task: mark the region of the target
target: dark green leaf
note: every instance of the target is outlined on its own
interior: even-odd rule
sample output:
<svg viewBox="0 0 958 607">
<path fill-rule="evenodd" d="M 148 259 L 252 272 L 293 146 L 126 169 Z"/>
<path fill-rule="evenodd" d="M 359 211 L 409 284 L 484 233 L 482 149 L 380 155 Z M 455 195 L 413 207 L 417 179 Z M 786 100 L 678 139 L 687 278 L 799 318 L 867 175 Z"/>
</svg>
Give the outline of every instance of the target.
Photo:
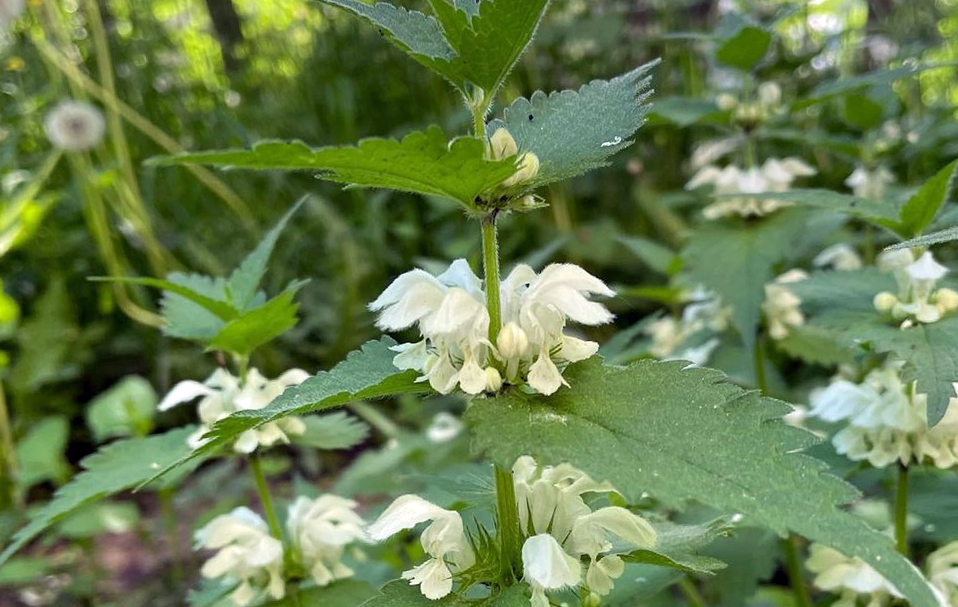
<svg viewBox="0 0 958 607">
<path fill-rule="evenodd" d="M 226 324 L 209 343 L 208 350 L 220 350 L 233 353 L 245 357 L 262 344 L 266 343 L 280 335 L 296 324 L 299 304 L 294 301 L 295 294 L 307 281 L 298 281 L 287 287 L 283 292 L 259 307 L 246 312 Z"/>
<path fill-rule="evenodd" d="M 65 482 L 71 476 L 71 469 L 65 457 L 65 453 L 69 436 L 69 421 L 64 415 L 43 417 L 32 424 L 29 431 L 16 444 L 16 458 L 19 465 L 19 476 L 16 482 L 24 489 L 45 481 Z"/>
<path fill-rule="evenodd" d="M 514 159 L 486 161 L 484 141 L 471 137 L 459 137 L 450 142 L 439 127 L 433 126 L 426 131 L 412 133 L 400 140 L 371 138 L 360 141 L 358 146 L 311 148 L 299 141 L 290 142 L 268 141 L 255 145 L 252 150 L 232 150 L 204 152 L 167 157 L 157 160 L 163 164 L 200 164 L 253 169 L 315 170 L 322 179 L 364 187 L 372 187 L 448 197 L 470 208 L 477 196 L 502 182 L 515 172 Z"/>
<path fill-rule="evenodd" d="M 410 584 L 405 580 L 397 580 L 388 583 L 374 596 L 362 603 L 362 607 L 529 607 L 529 598 L 524 589 L 528 587 L 524 584 L 515 584 L 490 597 L 476 600 L 468 600 L 453 593 L 437 600 L 431 600 L 424 597 L 418 587 Z"/>
<path fill-rule="evenodd" d="M 327 586 L 302 589 L 278 601 L 265 603 L 262 607 L 357 607 L 378 593 L 377 590 L 365 582 L 347 579 L 337 581 Z"/>
<path fill-rule="evenodd" d="M 720 62 L 744 71 L 749 71 L 764 57 L 767 52 L 772 40 L 771 34 L 757 26 L 746 25 L 733 36 L 722 43 L 716 51 L 716 59 Z"/>
<path fill-rule="evenodd" d="M 651 62 L 609 81 L 595 80 L 576 91 L 567 90 L 546 95 L 540 91 L 534 93 L 530 100 L 519 98 L 503 111 L 503 120 L 492 121 L 487 129 L 490 136 L 497 128 L 505 127 L 513 136 L 521 153 L 529 151 L 536 154 L 540 163 L 539 174 L 528 185 L 536 186 L 566 179 L 608 164 L 610 157 L 632 143 L 631 137 L 644 124 L 650 105 L 646 103 L 651 93 L 649 72 L 658 62 Z"/>
<path fill-rule="evenodd" d="M 879 125 L 882 120 L 883 109 L 881 105 L 873 101 L 865 95 L 854 93 L 845 97 L 845 120 L 853 126 L 863 131 L 866 131 Z"/>
<path fill-rule="evenodd" d="M 940 209 L 946 204 L 955 201 L 958 196 L 958 161 L 953 161 L 922 185 L 919 191 L 914 195 L 901 207 L 900 214 L 901 222 L 907 235 L 911 237 L 920 236 L 924 229 L 931 224 Z"/>
<path fill-rule="evenodd" d="M 653 524 L 657 534 L 656 546 L 649 550 L 637 550 L 621 557 L 628 562 L 648 564 L 677 569 L 682 571 L 709 574 L 725 567 L 725 563 L 717 559 L 699 554 L 703 549 L 719 537 L 727 534 L 731 528 L 727 520 L 723 518 L 702 525 L 683 525 L 667 522 L 657 522 Z"/>
<path fill-rule="evenodd" d="M 659 243 L 649 239 L 637 236 L 620 236 L 616 239 L 644 263 L 648 268 L 665 275 L 670 275 L 680 265 L 681 261 L 678 255 L 670 249 Z"/>
<path fill-rule="evenodd" d="M 697 123 L 706 117 L 719 111 L 718 107 L 714 101 L 704 99 L 685 97 L 665 97 L 657 99 L 650 113 L 650 120 L 654 121 L 659 120 L 672 123 L 683 128 Z"/>
<path fill-rule="evenodd" d="M 800 452 L 816 441 L 811 434 L 784 424 L 780 418 L 791 410 L 785 404 L 733 386 L 721 372 L 699 368 L 687 368 L 684 362 L 639 362 L 624 368 L 604 367 L 594 358 L 566 369 L 565 378 L 573 388 L 561 390 L 549 398 L 515 392 L 476 402 L 465 413 L 473 429 L 476 445 L 500 465 L 509 468 L 520 455 L 531 455 L 544 464 L 572 463 L 597 480 L 609 480 L 630 499 L 637 499 L 644 491 L 671 507 L 695 500 L 727 512 L 739 513 L 779 533 L 794 532 L 862 558 L 891 581 L 917 606 L 934 607 L 936 603 L 919 571 L 896 551 L 890 539 L 839 507 L 858 497 L 856 489 L 826 471 L 824 464 Z"/>
</svg>

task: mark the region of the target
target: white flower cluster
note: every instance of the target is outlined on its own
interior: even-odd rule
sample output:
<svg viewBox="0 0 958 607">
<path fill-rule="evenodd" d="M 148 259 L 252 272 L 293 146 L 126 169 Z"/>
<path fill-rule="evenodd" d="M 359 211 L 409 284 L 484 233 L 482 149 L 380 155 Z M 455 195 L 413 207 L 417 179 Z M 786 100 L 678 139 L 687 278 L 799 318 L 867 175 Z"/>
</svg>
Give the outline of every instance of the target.
<svg viewBox="0 0 958 607">
<path fill-rule="evenodd" d="M 588 300 L 590 294 L 615 295 L 604 283 L 581 268 L 571 264 L 551 264 L 538 275 L 528 265 L 519 265 L 502 281 L 500 291 L 503 326 L 494 345 L 488 335 L 490 321 L 482 281 L 474 275 L 466 261 L 460 258 L 438 277 L 418 269 L 398 276 L 369 307 L 381 313 L 376 326 L 394 332 L 417 324 L 423 338 L 420 342 L 395 346 L 397 368 L 418 370 L 436 391 L 446 394 L 458 387 L 468 394 L 499 391 L 504 381 L 515 385 L 524 381 L 535 391 L 549 396 L 565 383 L 559 367 L 591 357 L 599 349 L 596 343 L 565 335 L 563 330 L 568 319 L 587 326 L 609 323 L 614 317 L 603 305 Z"/>
<path fill-rule="evenodd" d="M 947 274 L 948 269 L 936 261 L 930 251 L 926 251 L 916 259 L 910 249 L 900 249 L 884 252 L 877 257 L 878 267 L 885 272 L 892 272 L 899 287 L 898 295 L 887 292 L 880 293 L 874 297 L 874 306 L 879 312 L 890 315 L 896 320 L 904 320 L 903 328 L 910 326 L 912 322 L 933 323 L 941 319 L 943 315 L 958 310 L 958 292 L 948 288 L 935 289 L 936 282 Z"/>
<path fill-rule="evenodd" d="M 886 194 L 887 186 L 895 181 L 894 175 L 886 168 L 881 166 L 873 169 L 868 169 L 863 166 L 859 165 L 845 181 L 845 185 L 849 187 L 857 197 L 874 200 L 883 200 Z"/>
<path fill-rule="evenodd" d="M 69 100 L 60 102 L 47 114 L 43 125 L 48 138 L 54 146 L 62 150 L 70 152 L 89 150 L 99 144 L 103 138 L 105 130 L 105 122 L 102 114 L 96 107 L 86 102 Z"/>
<path fill-rule="evenodd" d="M 838 378 L 826 388 L 812 393 L 810 415 L 831 423 L 846 422 L 847 426 L 834 435 L 832 442 L 838 452 L 856 461 L 867 460 L 875 467 L 884 467 L 899 461 L 906 465 L 913 461 L 920 462 L 928 458 L 939 468 L 952 468 L 958 461 L 958 398 L 952 398 L 943 419 L 932 428 L 928 427 L 926 409 L 927 395 L 915 392 L 915 382 L 906 383 L 901 380 L 902 362 L 891 362 L 868 373 L 861 384 Z"/>
<path fill-rule="evenodd" d="M 803 270 L 793 269 L 777 277 L 774 282 L 766 284 L 764 287 L 766 298 L 761 307 L 765 315 L 768 324 L 769 334 L 773 339 L 780 340 L 788 336 L 792 328 L 801 326 L 805 323 L 805 318 L 800 308 L 801 300 L 787 285 L 806 279 L 807 275 Z"/>
<path fill-rule="evenodd" d="M 767 119 L 781 107 L 782 93 L 780 86 L 774 82 L 764 82 L 758 87 L 755 101 L 740 101 L 735 95 L 726 92 L 718 95 L 715 102 L 722 111 L 731 111 L 734 121 L 746 125 L 755 125 Z"/>
<path fill-rule="evenodd" d="M 791 202 L 770 198 L 763 198 L 750 195 L 771 192 L 786 192 L 796 177 L 810 176 L 816 174 L 816 170 L 800 159 L 791 157 L 783 159 L 769 159 L 760 167 L 742 169 L 735 165 L 728 165 L 723 169 L 711 164 L 698 171 L 686 185 L 686 189 L 694 189 L 703 185 L 712 184 L 715 188 L 715 195 L 722 198 L 703 209 L 703 215 L 708 219 L 716 219 L 727 216 L 736 215 L 743 217 L 763 216 L 786 206 L 791 206 Z M 739 194 L 743 194 L 751 196 L 734 196 Z"/>
<path fill-rule="evenodd" d="M 592 510 L 582 498 L 586 493 L 615 491 L 608 483 L 597 483 L 580 471 L 566 464 L 554 467 L 539 467 L 531 457 L 522 457 L 514 464 L 513 477 L 521 530 L 526 538 L 522 547 L 523 579 L 531 586 L 533 607 L 549 607 L 546 592 L 582 586 L 599 595 L 608 594 L 624 569 L 624 561 L 613 552 L 614 548 L 626 551 L 654 547 L 657 533 L 644 519 L 624 508 L 612 506 Z M 433 600 L 444 597 L 452 591 L 453 577 L 475 564 L 475 555 L 464 530 L 462 519 L 457 512 L 444 509 L 414 495 L 404 495 L 394 501 L 367 531 L 371 539 L 381 541 L 400 531 L 431 520 L 421 537 L 421 545 L 430 558 L 401 575 L 413 585 L 419 585 L 423 596 Z M 582 559 L 589 559 L 583 577 Z"/>
<path fill-rule="evenodd" d="M 810 547 L 810 556 L 806 563 L 807 568 L 816 575 L 812 582 L 818 588 L 840 594 L 839 600 L 833 603 L 833 607 L 857 607 L 859 597 L 865 596 L 868 600 L 867 607 L 885 607 L 904 597 L 899 590 L 869 565 L 857 557 L 850 558 L 831 548 L 813 542 Z M 941 607 L 952 607 L 958 604 L 958 542 L 951 542 L 928 555 L 924 565 L 929 587 Z"/>
<path fill-rule="evenodd" d="M 218 516 L 195 534 L 197 548 L 218 551 L 201 567 L 201 576 L 239 584 L 229 597 L 235 605 L 244 606 L 266 596 L 276 600 L 285 597 L 284 567 L 286 562 L 282 542 L 270 534 L 266 522 L 257 514 L 245 507 L 240 507 L 227 514 Z M 346 545 L 363 539 L 363 521 L 355 512 L 356 502 L 332 495 L 324 495 L 314 500 L 300 496 L 289 508 L 287 529 L 296 561 L 305 568 L 314 582 L 321 586 L 353 575 L 353 571 L 342 563 L 342 555 Z"/>
<path fill-rule="evenodd" d="M 837 243 L 822 250 L 813 260 L 813 266 L 824 269 L 828 268 L 839 271 L 848 271 L 859 270 L 864 266 L 861 258 L 851 246 L 845 243 Z"/>
<path fill-rule="evenodd" d="M 643 330 L 653 340 L 648 350 L 653 356 L 665 360 L 687 360 L 698 366 L 705 365 L 715 348 L 719 345 L 720 341 L 717 337 L 713 337 L 698 345 L 682 348 L 687 341 L 699 332 L 706 331 L 720 333 L 729 327 L 731 308 L 727 306 L 722 306 L 721 298 L 703 287 L 698 287 L 687 295 L 687 304 L 683 310 L 681 319 L 665 316 L 652 322 Z"/>
<path fill-rule="evenodd" d="M 218 369 L 203 383 L 191 380 L 182 381 L 174 386 L 158 405 L 159 411 L 165 411 L 179 404 L 203 397 L 197 406 L 201 424 L 198 430 L 188 438 L 188 444 L 194 449 L 204 444 L 203 437 L 216 422 L 239 410 L 261 409 L 267 406 L 288 387 L 297 385 L 309 377 L 308 373 L 299 369 L 290 370 L 273 380 L 268 380 L 253 368 L 248 371 L 245 383 L 224 369 Z M 243 432 L 234 444 L 234 450 L 241 453 L 251 453 L 261 446 L 266 447 L 281 443 L 289 443 L 289 437 L 303 434 L 307 428 L 300 418 L 291 416 Z"/>
</svg>

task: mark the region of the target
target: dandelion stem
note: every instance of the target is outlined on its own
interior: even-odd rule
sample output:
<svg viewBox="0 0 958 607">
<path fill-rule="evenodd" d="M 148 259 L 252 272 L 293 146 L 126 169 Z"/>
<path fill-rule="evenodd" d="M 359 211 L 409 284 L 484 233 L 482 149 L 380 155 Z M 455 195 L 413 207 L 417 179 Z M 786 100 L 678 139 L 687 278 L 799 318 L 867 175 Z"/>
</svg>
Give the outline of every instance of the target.
<svg viewBox="0 0 958 607">
<path fill-rule="evenodd" d="M 281 541 L 283 539 L 281 527 L 272 502 L 270 491 L 261 467 L 260 456 L 256 453 L 252 453 L 248 460 L 255 482 L 257 490 L 269 528 L 271 535 Z"/>
<path fill-rule="evenodd" d="M 907 524 L 908 482 L 908 466 L 899 463 L 896 488 L 895 509 L 894 530 L 896 545 L 898 552 L 907 557 L 909 552 Z"/>
</svg>

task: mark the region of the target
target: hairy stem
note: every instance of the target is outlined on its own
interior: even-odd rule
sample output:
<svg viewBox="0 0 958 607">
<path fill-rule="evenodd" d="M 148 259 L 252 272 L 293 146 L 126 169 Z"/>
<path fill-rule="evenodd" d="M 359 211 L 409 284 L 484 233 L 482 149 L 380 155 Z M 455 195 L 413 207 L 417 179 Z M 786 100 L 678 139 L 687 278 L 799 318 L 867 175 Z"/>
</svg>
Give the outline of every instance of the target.
<svg viewBox="0 0 958 607">
<path fill-rule="evenodd" d="M 812 607 L 813 603 L 807 586 L 805 582 L 799 550 L 798 539 L 796 535 L 792 534 L 787 538 L 782 541 L 782 546 L 785 556 L 788 578 L 793 591 L 796 607 Z"/>
<path fill-rule="evenodd" d="M 513 477 L 511 471 L 495 465 L 495 475 L 497 506 L 497 530 L 500 543 L 500 567 L 501 579 L 504 584 L 516 580 L 516 572 L 521 570 L 521 532 Z"/>
<path fill-rule="evenodd" d="M 346 406 L 346 407 L 388 439 L 398 438 L 400 431 L 399 426 L 391 420 L 374 406 L 367 402 L 361 401 L 357 401 Z"/>
<path fill-rule="evenodd" d="M 260 462 L 260 457 L 257 453 L 253 453 L 249 457 L 248 461 L 254 478 L 257 490 L 270 532 L 273 537 L 282 541 L 283 537 L 281 527 L 273 505 L 271 495 Z"/>
<path fill-rule="evenodd" d="M 908 481 L 908 466 L 899 463 L 897 478 L 895 503 L 894 532 L 896 544 L 898 552 L 907 557 L 909 553 L 909 549 L 907 525 Z"/>
<path fill-rule="evenodd" d="M 185 577 L 183 567 L 178 521 L 173 501 L 175 493 L 173 488 L 164 488 L 159 491 L 160 503 L 169 549 L 171 564 L 171 579 L 177 586 L 181 585 Z"/>
<path fill-rule="evenodd" d="M 482 219 L 482 234 L 483 264 L 487 305 L 490 320 L 488 336 L 491 343 L 495 344 L 500 330 L 502 321 L 501 312 L 499 263 L 496 218 L 496 213 L 494 212 Z"/>
</svg>

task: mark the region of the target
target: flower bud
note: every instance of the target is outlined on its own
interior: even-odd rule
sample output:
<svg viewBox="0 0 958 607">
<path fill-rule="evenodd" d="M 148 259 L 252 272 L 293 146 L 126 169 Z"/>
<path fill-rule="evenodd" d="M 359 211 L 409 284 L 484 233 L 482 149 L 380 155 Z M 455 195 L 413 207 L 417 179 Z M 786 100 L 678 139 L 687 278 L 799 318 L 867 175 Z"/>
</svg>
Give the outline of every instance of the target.
<svg viewBox="0 0 958 607">
<path fill-rule="evenodd" d="M 507 129 L 503 128 L 499 128 L 493 134 L 490 140 L 491 155 L 493 160 L 498 160 L 516 155 L 518 151 L 517 145 L 514 139 Z"/>
<path fill-rule="evenodd" d="M 537 174 L 539 170 L 539 161 L 537 156 L 531 152 L 525 152 L 519 159 L 517 164 L 518 168 L 517 172 L 512 176 L 502 183 L 504 187 L 510 187 L 523 182 L 533 179 Z"/>
<path fill-rule="evenodd" d="M 497 392 L 501 389 L 503 382 L 501 375 L 495 367 L 489 366 L 485 368 L 486 382 L 486 386 L 485 391 L 494 393 Z"/>
<path fill-rule="evenodd" d="M 781 89 L 777 83 L 773 82 L 765 82 L 760 85 L 758 89 L 758 98 L 761 104 L 767 107 L 772 107 L 777 106 L 781 103 L 782 95 Z"/>
<path fill-rule="evenodd" d="M 496 344 L 500 354 L 506 361 L 523 358 L 529 344 L 527 335 L 519 325 L 514 322 L 508 322 L 501 330 L 496 340 Z"/>
<path fill-rule="evenodd" d="M 738 101 L 733 95 L 726 93 L 719 94 L 716 99 L 716 102 L 720 110 L 725 111 L 729 111 L 733 109 L 738 105 Z"/>
<path fill-rule="evenodd" d="M 881 292 L 874 297 L 873 304 L 876 310 L 884 314 L 891 312 L 895 305 L 898 304 L 898 298 L 893 294 L 889 292 Z"/>
<path fill-rule="evenodd" d="M 933 300 L 939 310 L 943 313 L 958 310 L 958 292 L 949 288 L 940 288 L 934 293 Z"/>
</svg>

